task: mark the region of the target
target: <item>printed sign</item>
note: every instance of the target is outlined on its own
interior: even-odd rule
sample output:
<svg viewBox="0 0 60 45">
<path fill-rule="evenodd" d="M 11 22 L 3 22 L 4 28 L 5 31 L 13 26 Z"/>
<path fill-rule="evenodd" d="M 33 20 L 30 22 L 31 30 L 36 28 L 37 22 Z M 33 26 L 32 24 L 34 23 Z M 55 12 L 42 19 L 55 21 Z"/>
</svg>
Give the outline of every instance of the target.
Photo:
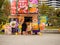
<svg viewBox="0 0 60 45">
<path fill-rule="evenodd" d="M 30 9 L 29 7 L 29 13 L 38 13 L 38 7 L 37 9 L 38 5 L 38 0 L 30 0 L 29 5 Z"/>
<path fill-rule="evenodd" d="M 18 0 L 18 11 L 19 15 L 21 13 L 28 13 L 28 0 Z"/>
</svg>

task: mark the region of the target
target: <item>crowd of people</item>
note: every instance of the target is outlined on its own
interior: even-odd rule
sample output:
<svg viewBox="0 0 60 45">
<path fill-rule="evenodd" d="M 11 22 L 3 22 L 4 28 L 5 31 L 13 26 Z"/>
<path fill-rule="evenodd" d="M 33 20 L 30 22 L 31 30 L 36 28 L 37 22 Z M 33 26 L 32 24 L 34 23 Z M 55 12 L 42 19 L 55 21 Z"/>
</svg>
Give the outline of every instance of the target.
<svg viewBox="0 0 60 45">
<path fill-rule="evenodd" d="M 32 28 L 32 24 L 30 22 L 28 23 L 27 22 L 23 22 L 22 26 L 21 24 L 17 24 L 15 21 L 14 23 L 7 23 L 7 24 L 3 25 L 3 29 L 5 34 L 7 34 L 7 35 L 32 35 L 32 34 L 39 34 L 40 33 L 40 30 L 39 27 L 38 28 L 37 30 L 35 30 Z M 38 26 L 40 26 L 38 25 Z M 37 26 L 36 27 L 37 27 Z"/>
</svg>

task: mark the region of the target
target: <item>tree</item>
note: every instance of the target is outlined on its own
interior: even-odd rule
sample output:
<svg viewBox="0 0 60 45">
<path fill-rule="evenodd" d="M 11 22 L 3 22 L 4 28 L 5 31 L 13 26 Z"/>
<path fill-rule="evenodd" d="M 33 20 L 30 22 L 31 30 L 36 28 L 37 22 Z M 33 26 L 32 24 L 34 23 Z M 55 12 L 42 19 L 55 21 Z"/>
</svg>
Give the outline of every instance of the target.
<svg viewBox="0 0 60 45">
<path fill-rule="evenodd" d="M 0 10 L 3 4 L 4 0 L 0 0 Z"/>
<path fill-rule="evenodd" d="M 4 2 L 4 0 L 0 0 L 0 16 L 2 14 L 2 10 L 1 9 Z"/>
<path fill-rule="evenodd" d="M 59 26 L 60 28 L 60 8 L 56 9 L 56 12 L 55 13 L 57 17 L 57 26 Z"/>
<path fill-rule="evenodd" d="M 49 6 L 43 3 L 43 4 L 38 6 L 39 10 L 39 14 L 42 15 L 47 15 L 48 17 L 48 14 Z"/>
<path fill-rule="evenodd" d="M 7 19 L 8 21 L 8 16 L 10 13 L 10 5 L 9 0 L 3 0 L 1 3 L 0 8 L 1 6 L 0 11 L 0 25 L 3 21 L 3 23 L 6 23 Z M 2 4 L 2 2 L 3 2 L 3 3 Z"/>
<path fill-rule="evenodd" d="M 48 13 L 48 17 L 56 16 L 55 13 L 55 8 L 51 6 L 49 6 Z"/>
<path fill-rule="evenodd" d="M 59 26 L 60 22 L 59 21 L 60 18 L 58 18 L 60 15 L 60 9 L 55 10 L 55 8 L 51 6 L 49 6 L 43 3 L 42 5 L 39 5 L 38 9 L 39 7 L 39 13 L 40 15 L 44 15 L 48 16 L 48 23 L 52 24 L 54 26 Z"/>
<path fill-rule="evenodd" d="M 51 6 L 49 6 L 48 15 L 48 22 L 52 24 L 54 26 L 56 24 L 57 20 L 56 19 L 55 8 Z"/>
<path fill-rule="evenodd" d="M 57 17 L 60 17 L 60 8 L 56 9 L 55 15 L 56 13 Z"/>
<path fill-rule="evenodd" d="M 9 16 L 10 14 L 10 4 L 9 0 L 5 0 L 3 6 L 3 11 L 5 15 L 5 16 Z"/>
</svg>

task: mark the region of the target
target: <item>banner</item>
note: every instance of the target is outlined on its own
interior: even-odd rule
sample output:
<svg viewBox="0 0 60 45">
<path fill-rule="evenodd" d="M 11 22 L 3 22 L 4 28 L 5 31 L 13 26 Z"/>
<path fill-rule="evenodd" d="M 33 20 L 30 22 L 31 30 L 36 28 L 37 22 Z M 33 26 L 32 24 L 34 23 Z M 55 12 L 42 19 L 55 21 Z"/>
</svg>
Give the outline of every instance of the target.
<svg viewBox="0 0 60 45">
<path fill-rule="evenodd" d="M 16 0 L 11 0 L 11 15 L 15 15 L 16 13 Z"/>
<path fill-rule="evenodd" d="M 28 13 L 28 0 L 18 0 L 18 14 L 23 13 Z"/>
<path fill-rule="evenodd" d="M 11 15 L 15 15 L 17 11 L 19 13 L 17 14 L 28 13 L 38 13 L 38 0 L 28 0 L 30 1 L 26 0 L 11 0 Z"/>
<path fill-rule="evenodd" d="M 31 7 L 29 11 L 31 13 L 37 13 L 38 11 L 38 9 L 36 8 Z"/>
<path fill-rule="evenodd" d="M 38 5 L 38 0 L 29 0 L 29 13 L 38 13 L 38 7 L 37 9 Z"/>
</svg>

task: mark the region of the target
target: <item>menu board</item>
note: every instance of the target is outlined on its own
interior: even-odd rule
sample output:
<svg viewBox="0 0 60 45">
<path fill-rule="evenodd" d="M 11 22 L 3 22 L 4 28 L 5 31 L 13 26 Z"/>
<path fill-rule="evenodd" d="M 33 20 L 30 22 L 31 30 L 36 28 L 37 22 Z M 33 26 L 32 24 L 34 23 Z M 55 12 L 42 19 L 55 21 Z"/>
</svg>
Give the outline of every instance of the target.
<svg viewBox="0 0 60 45">
<path fill-rule="evenodd" d="M 15 15 L 16 13 L 16 0 L 11 0 L 11 8 L 10 12 L 11 10 L 11 15 Z"/>
<path fill-rule="evenodd" d="M 24 13 L 28 13 L 28 0 L 18 0 L 18 14 Z"/>
<path fill-rule="evenodd" d="M 38 7 L 37 9 L 38 5 L 38 0 L 29 0 L 29 13 L 38 13 Z"/>
</svg>

